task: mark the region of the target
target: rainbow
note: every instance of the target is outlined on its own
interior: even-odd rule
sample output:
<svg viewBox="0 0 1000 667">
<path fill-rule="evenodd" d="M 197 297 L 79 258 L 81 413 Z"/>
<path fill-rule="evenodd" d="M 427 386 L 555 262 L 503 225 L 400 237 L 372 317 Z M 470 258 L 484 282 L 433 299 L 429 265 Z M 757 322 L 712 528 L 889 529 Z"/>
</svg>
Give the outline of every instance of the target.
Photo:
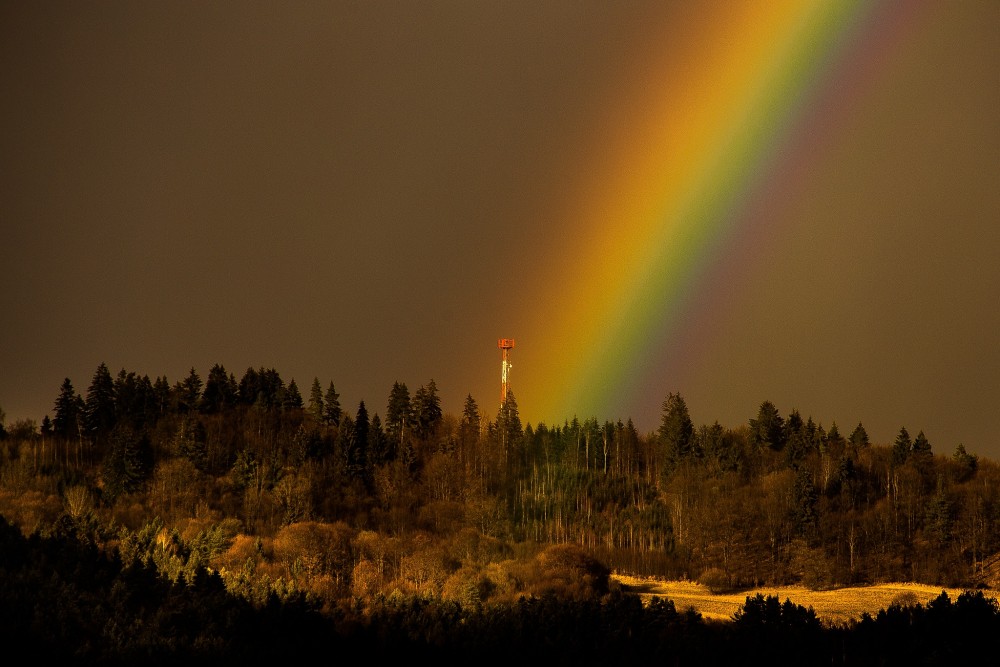
<svg viewBox="0 0 1000 667">
<path fill-rule="evenodd" d="M 688 3 L 674 19 L 657 60 L 649 69 L 652 81 L 627 102 L 633 114 L 591 150 L 572 197 L 558 205 L 553 228 L 564 230 L 556 261 L 533 281 L 542 287 L 519 339 L 515 385 L 523 419 L 557 425 L 572 417 L 629 418 L 642 403 L 658 406 L 669 391 L 680 390 L 671 380 L 692 371 L 712 336 L 711 318 L 758 254 L 776 205 L 789 206 L 802 179 L 852 107 L 844 92 L 863 90 L 865 81 L 877 77 L 904 34 L 928 6 L 921 2 L 770 0 L 766 2 Z"/>
</svg>

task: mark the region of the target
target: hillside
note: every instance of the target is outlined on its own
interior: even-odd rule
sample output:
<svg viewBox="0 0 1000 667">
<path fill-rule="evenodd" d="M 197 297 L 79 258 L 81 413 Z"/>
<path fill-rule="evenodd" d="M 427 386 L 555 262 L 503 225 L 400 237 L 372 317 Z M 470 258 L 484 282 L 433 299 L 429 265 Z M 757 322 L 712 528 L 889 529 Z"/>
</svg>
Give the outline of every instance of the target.
<svg viewBox="0 0 1000 667">
<path fill-rule="evenodd" d="M 659 432 L 640 434 L 630 421 L 574 420 L 560 424 L 522 424 L 513 393 L 494 417 L 483 412 L 470 395 L 461 415 L 444 414 L 433 379 L 411 393 L 404 383 L 394 382 L 381 413 L 361 401 L 354 412 L 341 407 L 338 390 L 314 377 L 307 404 L 294 381 L 285 382 L 275 368 L 248 368 L 241 380 L 217 363 L 204 381 L 194 369 L 178 383 L 122 370 L 115 377 L 103 363 L 82 395 L 67 377 L 60 389 L 52 420 L 17 422 L 0 434 L 0 513 L 25 534 L 72 535 L 128 562 L 152 563 L 171 581 L 195 576 L 201 567 L 219 573 L 228 591 L 259 604 L 303 594 L 329 609 L 358 600 L 397 596 L 429 597 L 474 605 L 504 603 L 551 591 L 582 597 L 601 596 L 610 571 L 742 591 L 780 584 L 824 591 L 873 582 L 912 581 L 940 589 L 996 588 L 996 555 L 1000 553 L 1000 466 L 963 450 L 936 454 L 922 431 L 912 438 L 903 427 L 892 445 L 872 443 L 861 423 L 844 433 L 794 409 L 784 415 L 766 400 L 744 426 L 725 428 L 717 423 L 695 427 L 680 394 L 668 395 Z"/>
</svg>

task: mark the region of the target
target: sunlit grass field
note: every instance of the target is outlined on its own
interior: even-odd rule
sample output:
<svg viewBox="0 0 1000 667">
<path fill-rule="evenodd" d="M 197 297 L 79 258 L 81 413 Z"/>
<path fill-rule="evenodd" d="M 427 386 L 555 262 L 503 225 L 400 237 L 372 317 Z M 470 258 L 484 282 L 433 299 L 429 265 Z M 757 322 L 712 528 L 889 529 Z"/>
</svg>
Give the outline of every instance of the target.
<svg viewBox="0 0 1000 667">
<path fill-rule="evenodd" d="M 631 577 L 615 574 L 612 578 L 645 599 L 655 596 L 672 600 L 679 612 L 692 607 L 707 619 L 730 619 L 747 598 L 760 593 L 766 596 L 776 596 L 782 603 L 787 599 L 793 603 L 805 607 L 812 607 L 822 622 L 833 625 L 859 618 L 865 611 L 873 615 L 896 602 L 905 605 L 917 603 L 924 605 L 945 591 L 953 602 L 965 589 L 946 588 L 910 583 L 893 583 L 819 591 L 797 586 L 757 588 L 734 593 L 714 594 L 704 585 L 687 581 L 663 581 L 655 579 Z M 984 596 L 1000 599 L 1000 592 L 993 590 L 983 590 Z"/>
</svg>

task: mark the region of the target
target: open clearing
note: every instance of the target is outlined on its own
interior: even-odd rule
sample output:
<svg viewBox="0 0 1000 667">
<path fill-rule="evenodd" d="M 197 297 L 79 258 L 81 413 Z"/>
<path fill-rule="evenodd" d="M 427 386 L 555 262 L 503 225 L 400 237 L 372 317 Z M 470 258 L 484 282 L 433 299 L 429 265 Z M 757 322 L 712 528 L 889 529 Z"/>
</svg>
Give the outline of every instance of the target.
<svg viewBox="0 0 1000 667">
<path fill-rule="evenodd" d="M 833 624 L 859 619 L 864 611 L 874 615 L 881 609 L 887 608 L 896 600 L 908 605 L 915 601 L 925 605 L 945 591 L 953 602 L 967 589 L 946 588 L 910 583 L 893 583 L 819 591 L 815 591 L 802 587 L 765 587 L 728 594 L 712 594 L 707 587 L 690 581 L 665 581 L 648 578 L 638 578 L 614 574 L 612 578 L 620 583 L 630 591 L 638 594 L 645 600 L 655 596 L 672 600 L 678 611 L 693 608 L 707 619 L 730 619 L 747 598 L 760 593 L 766 596 L 776 596 L 782 603 L 787 599 L 795 604 L 812 608 L 823 622 Z M 983 589 L 984 596 L 1000 599 L 1000 591 Z"/>
</svg>

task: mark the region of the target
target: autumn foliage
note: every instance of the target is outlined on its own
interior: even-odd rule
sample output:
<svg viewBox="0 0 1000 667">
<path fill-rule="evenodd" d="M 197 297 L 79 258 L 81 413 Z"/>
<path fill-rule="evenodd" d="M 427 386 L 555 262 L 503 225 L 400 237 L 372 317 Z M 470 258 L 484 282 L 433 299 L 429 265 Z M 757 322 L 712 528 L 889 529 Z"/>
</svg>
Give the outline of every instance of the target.
<svg viewBox="0 0 1000 667">
<path fill-rule="evenodd" d="M 175 385 L 122 371 L 113 379 L 102 363 L 84 397 L 65 381 L 54 404 L 56 418 L 5 426 L 0 439 L 0 515 L 32 539 L 70 539 L 176 586 L 206 578 L 257 610 L 276 604 L 303 604 L 325 615 L 411 613 L 414 604 L 482 611 L 550 599 L 600 605 L 621 594 L 610 572 L 701 581 L 715 590 L 735 591 L 766 583 L 795 583 L 817 589 L 879 581 L 916 581 L 958 588 L 997 584 L 990 564 L 1000 550 L 1000 468 L 957 447 L 951 456 L 935 455 L 922 432 L 914 439 L 903 429 L 893 445 L 870 442 L 860 423 L 847 435 L 765 401 L 744 426 L 692 425 L 682 396 L 672 393 L 664 403 L 663 426 L 655 433 L 641 434 L 630 421 L 569 420 L 560 425 L 521 424 L 514 394 L 494 417 L 483 414 L 470 395 L 460 416 L 443 412 L 433 379 L 412 393 L 399 381 L 391 389 L 384 413 L 362 402 L 355 411 L 342 408 L 336 390 L 315 380 L 307 401 L 273 369 L 248 369 L 241 381 L 217 364 L 204 384 L 194 369 Z"/>
</svg>

